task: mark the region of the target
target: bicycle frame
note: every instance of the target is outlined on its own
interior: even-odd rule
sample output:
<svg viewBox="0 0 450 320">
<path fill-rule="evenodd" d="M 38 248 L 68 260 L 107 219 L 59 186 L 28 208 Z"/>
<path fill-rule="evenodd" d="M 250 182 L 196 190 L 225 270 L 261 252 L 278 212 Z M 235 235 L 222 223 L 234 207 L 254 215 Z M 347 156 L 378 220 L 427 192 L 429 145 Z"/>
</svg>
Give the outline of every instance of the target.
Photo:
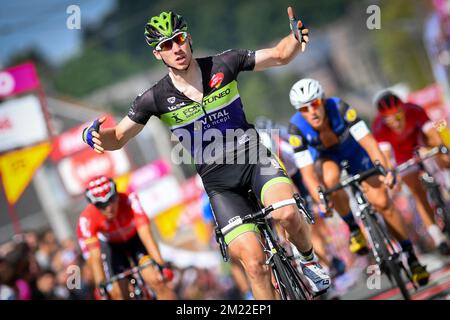
<svg viewBox="0 0 450 320">
<path fill-rule="evenodd" d="M 373 235 L 370 229 L 371 227 L 367 220 L 371 218 L 377 223 L 379 231 L 384 239 L 386 244 L 387 248 L 391 255 L 390 259 L 397 259 L 400 255 L 401 252 L 393 245 L 391 238 L 386 231 L 381 225 L 375 212 L 372 208 L 362 191 L 355 185 L 351 185 L 351 190 L 353 194 L 358 205 L 359 210 L 356 215 L 356 216 L 360 218 L 367 231 L 368 229 L 367 235 L 370 245 L 375 250 L 372 250 L 375 260 L 380 267 L 382 264 L 382 258 L 377 250 L 378 244 L 376 239 L 374 239 Z"/>
<path fill-rule="evenodd" d="M 429 170 L 425 167 L 424 161 L 435 156 L 440 153 L 443 154 L 448 154 L 448 149 L 444 146 L 438 146 L 440 147 L 435 147 L 428 152 L 428 153 L 421 157 L 418 151 L 416 149 L 416 156 L 396 168 L 396 172 L 402 172 L 413 166 L 417 166 L 422 173 L 420 176 L 420 181 L 427 191 L 431 201 L 431 204 L 435 207 L 436 213 L 444 222 L 444 228 L 450 234 L 450 214 L 444 200 L 441 192 L 440 187 L 436 180 Z"/>
<path fill-rule="evenodd" d="M 300 293 L 306 298 L 313 296 L 309 291 L 309 286 L 305 285 L 305 282 L 291 264 L 291 260 L 285 253 L 285 249 L 278 243 L 276 235 L 271 226 L 268 220 L 272 211 L 288 205 L 296 204 L 299 209 L 309 223 L 314 223 L 314 218 L 307 210 L 302 199 L 298 194 L 294 194 L 294 198 L 275 203 L 263 209 L 252 193 L 251 195 L 255 208 L 260 208 L 254 213 L 246 216 L 242 218 L 240 217 L 236 219 L 231 223 L 222 229 L 221 229 L 216 225 L 215 231 L 216 239 L 219 244 L 223 258 L 226 263 L 229 259 L 226 243 L 225 245 L 223 234 L 235 227 L 244 223 L 254 223 L 257 225 L 263 240 L 262 245 L 264 252 L 267 256 L 265 264 L 270 265 L 276 281 L 280 288 L 281 299 L 286 299 L 285 293 L 281 288 L 282 282 L 278 273 L 279 272 L 275 266 L 274 257 L 276 255 L 284 262 L 288 262 L 287 266 L 290 266 L 290 271 L 294 273 L 297 282 L 304 292 Z"/>
<path fill-rule="evenodd" d="M 411 280 L 411 276 L 399 259 L 400 253 L 393 244 L 391 238 L 378 220 L 376 213 L 366 198 L 359 186 L 360 182 L 375 174 L 379 174 L 386 175 L 384 168 L 377 162 L 374 168 L 348 178 L 347 164 L 343 163 L 343 171 L 346 176 L 335 187 L 325 190 L 319 186 L 319 196 L 324 205 L 328 206 L 327 199 L 328 195 L 338 190 L 349 187 L 356 200 L 359 210 L 357 215 L 363 223 L 366 230 L 372 253 L 380 269 L 384 269 L 393 284 L 391 276 L 393 276 L 405 299 L 409 299 L 409 294 L 401 277 L 400 270 L 404 271 L 411 282 L 415 285 Z M 386 270 L 383 268 L 385 263 L 388 265 Z"/>
<path fill-rule="evenodd" d="M 130 298 L 137 298 L 142 295 L 146 298 L 150 299 L 156 297 L 155 293 L 153 291 L 146 283 L 143 279 L 141 272 L 141 270 L 149 266 L 153 265 L 153 266 L 157 265 L 155 261 L 151 259 L 148 261 L 140 265 L 135 265 L 134 261 L 129 257 L 131 268 L 124 271 L 118 274 L 112 276 L 105 284 L 108 285 L 113 283 L 124 279 L 131 278 L 130 282 L 133 286 L 133 292 L 128 292 Z"/>
</svg>

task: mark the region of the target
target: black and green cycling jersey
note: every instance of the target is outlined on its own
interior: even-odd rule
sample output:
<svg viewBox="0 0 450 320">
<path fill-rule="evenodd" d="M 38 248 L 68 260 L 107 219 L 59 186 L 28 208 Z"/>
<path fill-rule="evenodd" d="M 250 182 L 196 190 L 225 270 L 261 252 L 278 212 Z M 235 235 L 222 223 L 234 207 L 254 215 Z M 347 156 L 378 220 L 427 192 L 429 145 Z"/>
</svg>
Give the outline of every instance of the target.
<svg viewBox="0 0 450 320">
<path fill-rule="evenodd" d="M 192 100 L 186 96 L 175 87 L 169 75 L 167 75 L 152 87 L 137 97 L 129 110 L 128 117 L 136 123 L 145 124 L 152 115 L 161 119 L 178 138 L 185 149 L 189 150 L 199 173 L 204 172 L 215 166 L 216 160 L 231 152 L 236 152 L 236 145 L 249 140 L 247 130 L 254 127 L 247 122 L 237 85 L 237 77 L 240 72 L 253 70 L 255 65 L 255 52 L 247 50 L 229 50 L 217 55 L 196 59 L 201 70 L 203 87 L 203 98 L 201 104 Z M 207 148 L 211 150 L 220 143 L 224 146 L 206 153 Z M 237 138 L 232 141 L 226 140 L 231 134 Z M 217 134 L 221 135 L 222 139 L 217 139 Z"/>
<path fill-rule="evenodd" d="M 247 122 L 237 86 L 237 77 L 240 72 L 253 70 L 255 66 L 255 52 L 246 50 L 230 50 L 218 55 L 197 59 L 201 71 L 204 97 L 201 104 L 193 101 L 176 89 L 169 74 L 151 88 L 136 98 L 128 114 L 129 119 L 144 125 L 152 115 L 160 118 L 178 138 L 185 149 L 189 150 L 210 199 L 217 225 L 222 229 L 237 218 L 253 212 L 255 205 L 248 200 L 248 192 L 250 188 L 264 204 L 264 193 L 275 183 L 291 183 L 278 161 L 259 141 L 259 137 L 252 125 Z M 257 230 L 254 224 L 244 224 L 230 231 L 225 237 L 227 244 L 243 233 Z M 223 139 L 212 138 L 208 135 L 213 131 L 221 135 Z M 227 139 L 232 135 L 233 141 Z"/>
</svg>

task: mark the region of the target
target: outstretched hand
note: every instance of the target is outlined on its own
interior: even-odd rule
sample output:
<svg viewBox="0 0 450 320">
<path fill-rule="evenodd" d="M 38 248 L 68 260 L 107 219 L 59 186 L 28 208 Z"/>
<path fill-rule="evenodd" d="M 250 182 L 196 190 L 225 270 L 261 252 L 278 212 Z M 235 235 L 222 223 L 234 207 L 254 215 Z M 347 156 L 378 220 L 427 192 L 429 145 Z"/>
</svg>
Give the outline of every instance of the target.
<svg viewBox="0 0 450 320">
<path fill-rule="evenodd" d="M 100 154 L 104 153 L 104 149 L 102 146 L 101 136 L 99 135 L 100 127 L 106 120 L 105 116 L 101 118 L 96 120 L 88 127 L 83 130 L 83 141 L 89 145 L 90 147 L 94 149 L 94 151 Z"/>
<path fill-rule="evenodd" d="M 306 48 L 306 46 L 309 41 L 309 29 L 306 28 L 303 24 L 301 20 L 296 19 L 294 11 L 292 7 L 288 7 L 287 9 L 287 13 L 289 18 L 290 23 L 290 27 L 292 31 L 294 36 L 301 44 L 301 51 L 304 52 Z"/>
</svg>

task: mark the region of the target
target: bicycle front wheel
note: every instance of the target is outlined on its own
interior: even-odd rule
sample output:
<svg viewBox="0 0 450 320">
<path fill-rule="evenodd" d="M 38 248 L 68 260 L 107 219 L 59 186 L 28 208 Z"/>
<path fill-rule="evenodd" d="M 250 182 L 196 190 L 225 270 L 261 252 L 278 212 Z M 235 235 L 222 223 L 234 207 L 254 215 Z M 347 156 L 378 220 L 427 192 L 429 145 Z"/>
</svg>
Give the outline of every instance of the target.
<svg viewBox="0 0 450 320">
<path fill-rule="evenodd" d="M 273 264 L 272 269 L 275 274 L 275 278 L 277 281 L 281 296 L 282 299 L 287 300 L 307 300 L 308 295 L 306 294 L 302 285 L 299 279 L 299 275 L 294 273 L 296 272 L 292 266 L 287 266 L 290 262 L 281 258 L 277 253 L 273 257 Z"/>
<path fill-rule="evenodd" d="M 405 282 L 401 274 L 402 269 L 400 266 L 401 262 L 396 259 L 389 251 L 386 245 L 386 240 L 391 241 L 386 238 L 383 231 L 374 214 L 367 214 L 367 222 L 369 229 L 375 248 L 371 249 L 376 250 L 378 254 L 381 258 L 382 263 L 386 265 L 389 279 L 392 283 L 399 288 L 401 293 L 405 300 L 410 300 L 410 295 L 408 290 L 407 290 Z"/>
</svg>

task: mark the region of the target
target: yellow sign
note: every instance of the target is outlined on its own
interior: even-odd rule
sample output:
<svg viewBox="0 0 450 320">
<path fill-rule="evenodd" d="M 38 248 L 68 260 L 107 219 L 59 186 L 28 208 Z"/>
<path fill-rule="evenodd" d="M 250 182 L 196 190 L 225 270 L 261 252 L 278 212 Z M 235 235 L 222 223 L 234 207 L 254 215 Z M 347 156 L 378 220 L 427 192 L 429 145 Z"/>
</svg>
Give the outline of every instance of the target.
<svg viewBox="0 0 450 320">
<path fill-rule="evenodd" d="M 128 173 L 115 178 L 114 179 L 115 183 L 116 181 L 116 187 L 118 192 L 125 192 L 127 191 L 130 177 L 130 174 Z"/>
<path fill-rule="evenodd" d="M 44 143 L 32 147 L 10 152 L 0 157 L 0 172 L 2 177 L 2 181 L 8 202 L 11 204 L 15 204 L 22 194 L 23 192 L 30 182 L 35 172 L 45 160 L 51 150 L 51 143 Z"/>
<path fill-rule="evenodd" d="M 346 117 L 345 115 L 347 121 L 350 122 L 351 122 L 355 121 L 357 117 L 357 113 L 355 109 L 351 108 L 347 110 L 346 115 Z"/>
<path fill-rule="evenodd" d="M 450 129 L 447 125 L 447 121 L 446 120 L 443 120 L 436 122 L 434 125 L 440 136 L 443 142 L 446 147 L 450 147 Z"/>
<path fill-rule="evenodd" d="M 300 138 L 297 136 L 291 135 L 289 139 L 289 143 L 294 147 L 296 147 L 296 148 L 301 146 L 302 144 L 301 138 Z"/>
<path fill-rule="evenodd" d="M 197 220 L 194 225 L 197 238 L 202 244 L 207 245 L 209 242 L 212 234 L 211 227 L 211 226 L 207 224 L 200 220 Z"/>
<path fill-rule="evenodd" d="M 154 221 L 157 227 L 161 237 L 164 240 L 170 241 L 175 237 L 178 228 L 179 218 L 183 212 L 185 206 L 181 204 L 169 209 L 163 212 L 154 218 Z"/>
</svg>

